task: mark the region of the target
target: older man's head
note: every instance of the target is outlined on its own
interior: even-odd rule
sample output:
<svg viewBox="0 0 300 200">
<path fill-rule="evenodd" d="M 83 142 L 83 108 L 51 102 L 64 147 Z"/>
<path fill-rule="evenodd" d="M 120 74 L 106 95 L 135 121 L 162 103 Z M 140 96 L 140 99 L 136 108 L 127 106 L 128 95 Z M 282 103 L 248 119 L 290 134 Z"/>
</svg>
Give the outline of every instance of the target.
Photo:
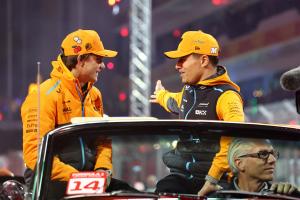
<svg viewBox="0 0 300 200">
<path fill-rule="evenodd" d="M 279 155 L 277 151 L 275 151 L 269 140 L 256 139 L 236 138 L 232 142 L 229 148 L 228 153 L 228 160 L 230 167 L 235 175 L 238 177 L 242 176 L 248 179 L 254 179 L 262 181 L 269 181 L 273 180 L 274 173 L 276 161 L 278 159 Z"/>
</svg>

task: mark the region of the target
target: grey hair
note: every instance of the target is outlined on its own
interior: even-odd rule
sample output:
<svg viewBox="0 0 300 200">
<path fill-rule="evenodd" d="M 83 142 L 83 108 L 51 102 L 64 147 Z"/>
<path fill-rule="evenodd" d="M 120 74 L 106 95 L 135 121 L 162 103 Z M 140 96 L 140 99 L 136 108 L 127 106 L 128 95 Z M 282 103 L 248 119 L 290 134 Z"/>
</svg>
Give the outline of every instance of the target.
<svg viewBox="0 0 300 200">
<path fill-rule="evenodd" d="M 266 144 L 272 146 L 270 140 L 265 139 L 261 139 L 243 138 L 234 138 L 231 143 L 228 150 L 227 158 L 229 166 L 234 174 L 235 175 L 239 174 L 238 173 L 238 170 L 235 164 L 235 159 L 242 155 L 247 154 L 249 150 L 257 144 L 260 143 Z"/>
</svg>

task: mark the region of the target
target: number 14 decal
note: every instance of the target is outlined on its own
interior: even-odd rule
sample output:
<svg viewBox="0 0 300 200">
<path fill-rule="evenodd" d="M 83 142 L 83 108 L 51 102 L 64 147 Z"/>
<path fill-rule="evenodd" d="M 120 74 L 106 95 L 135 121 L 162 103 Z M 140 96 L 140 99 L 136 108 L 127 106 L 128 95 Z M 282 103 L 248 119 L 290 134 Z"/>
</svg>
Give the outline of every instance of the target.
<svg viewBox="0 0 300 200">
<path fill-rule="evenodd" d="M 68 185 L 66 193 L 67 195 L 82 194 L 88 194 L 103 193 L 105 189 L 105 185 L 106 179 L 107 177 L 105 173 L 93 172 L 80 172 L 78 173 L 73 173 L 68 183 Z"/>
<path fill-rule="evenodd" d="M 70 189 L 70 191 L 77 191 L 85 189 L 97 190 L 100 189 L 99 185 L 99 181 L 93 181 L 85 185 L 80 185 L 83 183 L 80 181 L 74 181 L 75 187 L 74 189 Z"/>
</svg>

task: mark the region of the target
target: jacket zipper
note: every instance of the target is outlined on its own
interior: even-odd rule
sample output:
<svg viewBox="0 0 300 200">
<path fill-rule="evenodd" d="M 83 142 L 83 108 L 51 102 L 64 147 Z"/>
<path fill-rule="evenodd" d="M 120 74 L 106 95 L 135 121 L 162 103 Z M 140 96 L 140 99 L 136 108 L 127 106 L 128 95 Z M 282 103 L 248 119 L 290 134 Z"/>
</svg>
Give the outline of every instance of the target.
<svg viewBox="0 0 300 200">
<path fill-rule="evenodd" d="M 184 119 L 187 119 L 188 116 L 196 104 L 196 99 L 197 101 L 195 88 L 193 88 L 194 100 L 193 104 L 185 116 Z M 190 139 L 191 141 L 194 140 L 193 135 L 190 135 L 189 141 Z"/>
<path fill-rule="evenodd" d="M 85 166 L 86 161 L 85 157 L 85 153 L 84 149 L 85 149 L 84 141 L 82 137 L 79 137 L 80 146 L 81 148 L 82 162 L 81 162 L 82 164 L 81 169 L 83 170 Z M 76 83 L 75 82 L 77 92 L 80 98 L 81 104 L 81 112 L 83 118 L 85 115 L 84 104 L 83 97 L 82 97 L 78 87 Z"/>
<path fill-rule="evenodd" d="M 188 116 L 192 110 L 196 103 L 196 99 L 197 101 L 196 97 L 196 93 L 194 88 L 193 87 L 194 101 L 192 107 L 191 107 L 185 116 L 184 119 L 187 119 Z"/>
</svg>

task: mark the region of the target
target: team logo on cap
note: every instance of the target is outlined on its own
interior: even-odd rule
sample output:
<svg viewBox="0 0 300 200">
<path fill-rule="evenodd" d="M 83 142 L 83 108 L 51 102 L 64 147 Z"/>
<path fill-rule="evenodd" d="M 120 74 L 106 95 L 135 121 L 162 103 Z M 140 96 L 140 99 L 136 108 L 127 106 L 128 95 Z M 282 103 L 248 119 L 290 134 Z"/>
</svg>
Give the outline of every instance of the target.
<svg viewBox="0 0 300 200">
<path fill-rule="evenodd" d="M 92 45 L 89 43 L 88 42 L 85 46 L 85 48 L 88 52 L 88 50 L 92 49 Z"/>
<path fill-rule="evenodd" d="M 76 53 L 76 54 L 81 51 L 81 47 L 79 46 L 72 46 L 74 53 Z"/>
<path fill-rule="evenodd" d="M 81 51 L 81 46 L 75 45 L 73 46 L 72 47 L 75 54 L 76 52 L 76 54 Z M 77 44 L 81 44 L 82 42 L 82 41 L 79 37 L 75 36 L 73 39 Z"/>
<path fill-rule="evenodd" d="M 211 49 L 211 53 L 213 54 L 217 54 L 217 52 L 218 48 L 214 47 L 212 48 Z"/>
<path fill-rule="evenodd" d="M 82 42 L 82 41 L 79 37 L 75 36 L 73 39 L 76 43 L 81 44 Z"/>
<path fill-rule="evenodd" d="M 204 41 L 200 40 L 194 40 L 194 43 L 201 44 L 206 43 Z"/>
</svg>

